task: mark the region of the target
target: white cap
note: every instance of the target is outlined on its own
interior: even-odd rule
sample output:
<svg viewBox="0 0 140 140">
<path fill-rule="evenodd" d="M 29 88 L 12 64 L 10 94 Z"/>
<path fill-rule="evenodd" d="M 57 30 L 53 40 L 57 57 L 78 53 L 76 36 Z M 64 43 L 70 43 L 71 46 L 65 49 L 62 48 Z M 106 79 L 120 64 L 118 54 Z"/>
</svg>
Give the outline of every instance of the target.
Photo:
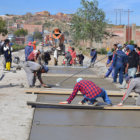
<svg viewBox="0 0 140 140">
<path fill-rule="evenodd" d="M 81 81 L 82 79 L 83 81 L 83 78 L 80 78 L 76 79 L 76 81 L 77 83 Z"/>
</svg>

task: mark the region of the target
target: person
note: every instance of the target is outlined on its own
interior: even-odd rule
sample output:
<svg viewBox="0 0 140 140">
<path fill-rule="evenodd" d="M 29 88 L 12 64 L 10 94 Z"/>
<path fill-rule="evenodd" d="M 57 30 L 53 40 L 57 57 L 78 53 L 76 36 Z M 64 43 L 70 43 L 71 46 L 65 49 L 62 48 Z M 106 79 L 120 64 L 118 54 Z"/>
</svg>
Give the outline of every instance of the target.
<svg viewBox="0 0 140 140">
<path fill-rule="evenodd" d="M 46 65 L 48 65 L 48 63 L 51 59 L 51 56 L 50 55 L 51 51 L 50 50 L 46 50 L 48 51 L 44 52 L 43 57 L 45 64 Z"/>
<path fill-rule="evenodd" d="M 126 76 L 128 73 L 128 76 L 133 77 L 135 77 L 135 75 L 138 69 L 139 72 L 139 64 L 138 66 L 139 62 L 139 56 L 135 50 L 134 51 L 134 46 L 132 45 L 127 45 L 126 48 L 126 50 L 128 54 L 127 57 L 128 55 L 128 60 L 126 64 L 125 72 Z M 126 88 L 126 84 L 127 84 L 125 80 L 124 80 L 121 86 L 120 87 L 120 88 L 125 89 Z"/>
<path fill-rule="evenodd" d="M 32 42 L 29 42 L 27 46 L 25 48 L 25 61 L 28 61 L 28 57 L 33 50 Z"/>
<path fill-rule="evenodd" d="M 76 52 L 74 48 L 72 46 L 71 54 L 70 52 L 72 59 L 70 63 L 71 65 L 75 65 L 76 63 Z"/>
<path fill-rule="evenodd" d="M 53 54 L 54 60 L 54 65 L 57 66 L 58 64 L 58 50 L 56 48 L 54 51 L 54 56 Z"/>
<path fill-rule="evenodd" d="M 36 50 L 36 41 L 33 41 L 33 50 Z"/>
<path fill-rule="evenodd" d="M 126 47 L 128 54 L 129 52 L 128 56 L 128 60 L 126 66 L 125 73 L 128 73 L 129 76 L 134 77 L 137 71 L 138 67 L 139 60 L 139 56 L 135 50 L 134 51 L 134 46 L 132 45 L 127 45 L 127 47 Z"/>
<path fill-rule="evenodd" d="M 109 76 L 112 72 L 112 78 L 114 74 L 112 71 L 113 71 L 113 62 L 112 64 L 113 56 L 113 52 L 110 51 L 107 53 L 108 59 L 106 63 L 106 66 L 110 66 L 109 67 L 104 77 L 105 78 L 109 77 Z"/>
<path fill-rule="evenodd" d="M 65 57 L 67 61 L 66 60 L 67 66 L 71 66 L 71 63 L 70 63 L 72 59 L 72 57 L 69 51 L 67 51 L 65 55 Z"/>
<path fill-rule="evenodd" d="M 28 57 L 28 59 L 26 60 L 31 61 L 37 62 L 38 61 L 36 60 L 41 61 L 39 60 L 38 59 L 39 55 L 43 52 L 42 49 L 38 49 L 40 50 L 33 50 Z M 41 62 L 39 62 L 39 63 L 40 63 Z"/>
<path fill-rule="evenodd" d="M 124 95 L 121 101 L 118 105 L 118 106 L 122 106 L 125 102 L 132 91 L 133 91 L 138 94 L 139 94 L 139 95 L 136 101 L 136 105 L 139 106 L 140 106 L 140 77 L 133 78 L 129 76 L 125 76 L 127 77 L 125 78 L 127 83 L 128 83 L 128 87 L 125 94 Z"/>
<path fill-rule="evenodd" d="M 112 105 L 111 101 L 108 96 L 106 92 L 103 88 L 101 88 L 94 83 L 94 82 L 88 80 L 84 80 L 81 78 L 79 78 L 75 81 L 77 81 L 76 85 L 75 85 L 72 93 L 68 99 L 66 100 L 68 101 L 60 102 L 60 104 L 70 104 L 77 94 L 79 90 L 82 94 L 83 94 L 84 98 L 80 103 L 81 104 L 85 104 L 89 101 L 91 102 L 88 104 L 94 104 L 96 102 L 96 98 L 101 97 L 107 105 Z"/>
<path fill-rule="evenodd" d="M 117 81 L 117 76 L 119 72 L 119 83 L 122 84 L 123 82 L 123 78 L 124 66 L 127 60 L 127 56 L 126 55 L 122 50 L 122 45 L 120 44 L 118 44 L 117 48 L 118 46 L 118 50 L 116 51 L 114 56 L 113 59 L 114 74 L 113 81 L 115 84 Z"/>
<path fill-rule="evenodd" d="M 10 40 L 8 39 L 6 39 L 4 45 L 3 49 L 4 51 L 4 56 L 6 64 L 6 70 L 10 71 L 12 60 L 12 47 L 10 45 Z"/>
<path fill-rule="evenodd" d="M 80 66 L 83 66 L 84 57 L 85 56 L 81 53 L 77 55 L 78 61 Z"/>
<path fill-rule="evenodd" d="M 139 57 L 138 66 L 138 72 L 140 72 L 140 47 L 137 47 L 136 51 L 137 51 Z"/>
<path fill-rule="evenodd" d="M 48 67 L 44 65 L 41 66 L 41 65 L 35 62 L 31 61 L 24 61 L 26 62 L 22 62 L 20 65 L 24 70 L 26 73 L 29 87 L 31 87 L 31 88 L 35 86 L 36 78 L 37 77 L 41 84 L 41 86 L 45 87 L 49 87 L 49 86 L 44 84 L 42 80 L 41 75 L 43 73 L 48 72 Z"/>
<path fill-rule="evenodd" d="M 95 65 L 94 64 L 97 58 L 97 53 L 95 49 L 91 49 L 90 53 L 91 61 L 90 60 L 91 65 Z"/>
</svg>

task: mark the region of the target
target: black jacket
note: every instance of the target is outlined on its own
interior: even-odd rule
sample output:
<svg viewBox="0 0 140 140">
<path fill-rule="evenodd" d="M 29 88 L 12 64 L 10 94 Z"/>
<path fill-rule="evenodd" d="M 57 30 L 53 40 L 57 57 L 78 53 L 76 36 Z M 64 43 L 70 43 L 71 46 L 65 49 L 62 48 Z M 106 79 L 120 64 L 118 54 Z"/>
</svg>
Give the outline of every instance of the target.
<svg viewBox="0 0 140 140">
<path fill-rule="evenodd" d="M 128 69 L 131 68 L 137 68 L 139 62 L 139 58 L 138 54 L 134 51 L 131 51 L 128 56 L 128 62 L 129 66 Z"/>
</svg>

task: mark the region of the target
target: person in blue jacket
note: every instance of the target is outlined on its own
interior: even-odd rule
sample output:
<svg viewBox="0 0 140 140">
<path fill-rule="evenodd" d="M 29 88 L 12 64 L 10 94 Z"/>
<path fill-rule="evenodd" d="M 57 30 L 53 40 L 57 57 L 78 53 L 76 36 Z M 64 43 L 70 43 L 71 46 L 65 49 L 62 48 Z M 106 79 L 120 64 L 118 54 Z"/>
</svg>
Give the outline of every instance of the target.
<svg viewBox="0 0 140 140">
<path fill-rule="evenodd" d="M 117 45 L 118 49 L 115 54 L 113 58 L 113 62 L 114 72 L 113 82 L 116 83 L 117 81 L 117 76 L 119 72 L 119 83 L 122 84 L 123 82 L 123 74 L 125 67 L 125 65 L 127 61 L 127 56 L 122 50 L 122 46 L 123 45 L 119 44 Z"/>
<path fill-rule="evenodd" d="M 25 61 L 29 60 L 28 59 L 28 57 L 33 50 L 32 42 L 29 42 L 27 46 L 25 48 Z"/>
<path fill-rule="evenodd" d="M 91 60 L 90 64 L 93 65 L 94 65 L 95 62 L 97 58 L 97 53 L 95 49 L 91 49 L 90 55 L 91 59 Z"/>
<path fill-rule="evenodd" d="M 113 69 L 113 61 L 112 63 L 113 59 L 113 52 L 109 51 L 107 54 L 108 58 L 106 65 L 109 66 L 109 67 L 104 77 L 105 78 L 109 77 L 109 76 L 112 72 L 112 78 L 114 76 Z"/>
</svg>

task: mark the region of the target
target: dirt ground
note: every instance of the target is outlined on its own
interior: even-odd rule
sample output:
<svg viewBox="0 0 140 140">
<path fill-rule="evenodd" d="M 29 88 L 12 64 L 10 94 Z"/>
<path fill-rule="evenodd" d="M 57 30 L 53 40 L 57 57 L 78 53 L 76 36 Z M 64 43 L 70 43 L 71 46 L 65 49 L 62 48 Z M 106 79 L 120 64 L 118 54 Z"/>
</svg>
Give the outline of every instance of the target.
<svg viewBox="0 0 140 140">
<path fill-rule="evenodd" d="M 24 92 L 27 87 L 28 87 L 27 82 L 26 75 L 23 69 L 16 71 L 16 73 L 14 73 L 14 67 L 15 65 L 13 63 L 13 67 L 10 72 L 4 71 L 3 70 L 2 62 L 3 58 L 3 56 L 0 56 L 0 75 L 3 73 L 5 73 L 5 77 L 0 82 L 0 140 L 27 140 L 29 136 L 30 130 L 31 125 L 33 116 L 34 109 L 31 108 L 26 105 L 26 102 L 29 101 L 35 101 L 36 99 L 36 95 L 33 95 L 27 94 Z M 21 50 L 21 51 L 13 53 L 13 56 L 19 56 L 21 60 L 24 60 L 24 50 Z M 60 57 L 59 60 L 60 61 L 59 65 L 61 65 L 61 64 L 63 57 Z M 53 62 L 53 57 L 50 63 L 52 66 Z M 105 64 L 103 64 L 103 70 L 105 68 Z M 88 60 L 89 61 L 88 57 L 87 59 L 86 57 L 86 64 Z M 97 58 L 99 59 L 102 57 L 100 56 Z M 24 87 L 20 86 L 23 85 L 24 85 Z M 100 65 L 101 66 L 102 68 L 102 65 Z"/>
</svg>

